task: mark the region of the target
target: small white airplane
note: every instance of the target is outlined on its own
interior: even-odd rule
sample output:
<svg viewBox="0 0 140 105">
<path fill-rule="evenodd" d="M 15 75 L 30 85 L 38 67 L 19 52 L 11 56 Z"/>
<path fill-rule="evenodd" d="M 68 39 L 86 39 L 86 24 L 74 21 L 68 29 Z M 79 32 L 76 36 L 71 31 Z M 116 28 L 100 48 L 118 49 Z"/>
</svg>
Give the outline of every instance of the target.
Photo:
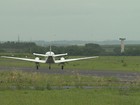
<svg viewBox="0 0 140 105">
<path fill-rule="evenodd" d="M 51 47 L 50 46 L 50 51 L 48 52 L 45 53 L 47 54 L 43 54 L 33 53 L 33 55 L 37 56 L 46 57 L 44 58 L 46 59 L 42 60 L 38 57 L 34 58 L 36 59 L 22 58 L 16 57 L 4 56 L 0 56 L 4 58 L 9 58 L 14 59 L 26 61 L 35 62 L 36 64 L 36 69 L 39 69 L 39 63 L 45 63 L 49 64 L 49 69 L 51 69 L 51 64 L 55 64 L 53 63 L 57 64 L 61 64 L 61 69 L 64 69 L 64 64 L 68 62 L 80 60 L 88 59 L 97 58 L 98 56 L 87 57 L 79 58 L 69 59 L 65 59 L 63 56 L 69 55 L 67 53 L 61 54 L 53 54 L 55 53 L 51 51 Z M 61 57 L 59 60 L 55 59 L 57 57 Z"/>
</svg>

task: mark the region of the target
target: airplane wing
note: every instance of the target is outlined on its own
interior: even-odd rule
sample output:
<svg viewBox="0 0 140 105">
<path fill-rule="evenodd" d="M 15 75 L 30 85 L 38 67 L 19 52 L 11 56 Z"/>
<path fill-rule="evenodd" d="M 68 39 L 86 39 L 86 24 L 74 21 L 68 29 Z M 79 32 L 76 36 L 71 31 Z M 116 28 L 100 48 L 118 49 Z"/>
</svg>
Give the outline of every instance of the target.
<svg viewBox="0 0 140 105">
<path fill-rule="evenodd" d="M 99 56 L 95 56 L 91 57 L 86 57 L 80 58 L 68 59 L 63 58 L 59 60 L 55 60 L 55 63 L 62 63 L 74 61 L 83 60 L 88 59 L 97 58 Z"/>
<path fill-rule="evenodd" d="M 47 63 L 46 62 L 45 60 L 41 60 L 38 58 L 33 59 L 25 58 L 12 57 L 6 56 L 0 56 L 3 58 L 7 58 L 20 60 L 33 62 L 43 63 Z"/>
</svg>

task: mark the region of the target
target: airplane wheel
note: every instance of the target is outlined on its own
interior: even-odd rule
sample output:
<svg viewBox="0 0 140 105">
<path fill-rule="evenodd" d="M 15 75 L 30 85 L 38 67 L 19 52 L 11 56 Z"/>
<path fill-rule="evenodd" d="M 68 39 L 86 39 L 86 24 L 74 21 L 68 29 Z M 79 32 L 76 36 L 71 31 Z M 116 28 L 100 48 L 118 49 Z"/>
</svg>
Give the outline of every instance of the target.
<svg viewBox="0 0 140 105">
<path fill-rule="evenodd" d="M 36 67 L 37 71 L 39 68 L 38 64 Z"/>
<path fill-rule="evenodd" d="M 39 67 L 39 63 L 36 63 L 36 68 L 38 71 Z"/>
<path fill-rule="evenodd" d="M 51 66 L 49 66 L 49 69 L 51 69 Z"/>
<path fill-rule="evenodd" d="M 64 68 L 63 64 L 61 67 L 62 71 Z"/>
</svg>

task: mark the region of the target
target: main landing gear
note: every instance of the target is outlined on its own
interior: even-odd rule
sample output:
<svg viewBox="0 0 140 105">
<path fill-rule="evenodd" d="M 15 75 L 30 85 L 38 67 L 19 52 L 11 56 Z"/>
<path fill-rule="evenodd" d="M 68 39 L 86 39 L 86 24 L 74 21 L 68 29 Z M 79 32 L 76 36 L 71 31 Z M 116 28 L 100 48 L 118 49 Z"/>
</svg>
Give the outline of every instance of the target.
<svg viewBox="0 0 140 105">
<path fill-rule="evenodd" d="M 64 69 L 64 65 L 61 65 L 61 69 L 63 70 Z"/>
<path fill-rule="evenodd" d="M 40 63 L 36 62 L 36 69 L 38 70 L 40 65 L 38 64 Z"/>
<path fill-rule="evenodd" d="M 63 71 L 65 63 L 61 63 L 60 66 L 61 64 L 61 68 Z"/>
</svg>

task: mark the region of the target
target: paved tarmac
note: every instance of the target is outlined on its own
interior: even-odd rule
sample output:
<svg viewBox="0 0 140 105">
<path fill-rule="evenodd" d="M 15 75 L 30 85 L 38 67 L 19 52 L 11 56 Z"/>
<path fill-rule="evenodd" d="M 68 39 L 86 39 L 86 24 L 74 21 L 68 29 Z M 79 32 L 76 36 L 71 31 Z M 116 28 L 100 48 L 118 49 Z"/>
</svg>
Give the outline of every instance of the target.
<svg viewBox="0 0 140 105">
<path fill-rule="evenodd" d="M 63 69 L 65 70 L 57 69 L 53 69 L 53 67 L 50 71 L 48 68 L 41 68 L 38 70 L 34 69 L 36 68 L 22 67 L 19 68 L 15 67 L 17 68 L 13 67 L 0 67 L 0 71 L 4 71 L 9 70 L 7 71 L 16 70 L 20 70 L 28 72 L 37 72 L 51 74 L 55 74 L 70 75 L 78 75 L 76 74 L 83 75 L 92 76 L 107 77 L 114 77 L 122 80 L 126 80 L 129 81 L 134 80 L 140 78 L 140 72 L 133 72 L 117 71 L 101 70 L 84 70 L 68 69 Z"/>
</svg>

